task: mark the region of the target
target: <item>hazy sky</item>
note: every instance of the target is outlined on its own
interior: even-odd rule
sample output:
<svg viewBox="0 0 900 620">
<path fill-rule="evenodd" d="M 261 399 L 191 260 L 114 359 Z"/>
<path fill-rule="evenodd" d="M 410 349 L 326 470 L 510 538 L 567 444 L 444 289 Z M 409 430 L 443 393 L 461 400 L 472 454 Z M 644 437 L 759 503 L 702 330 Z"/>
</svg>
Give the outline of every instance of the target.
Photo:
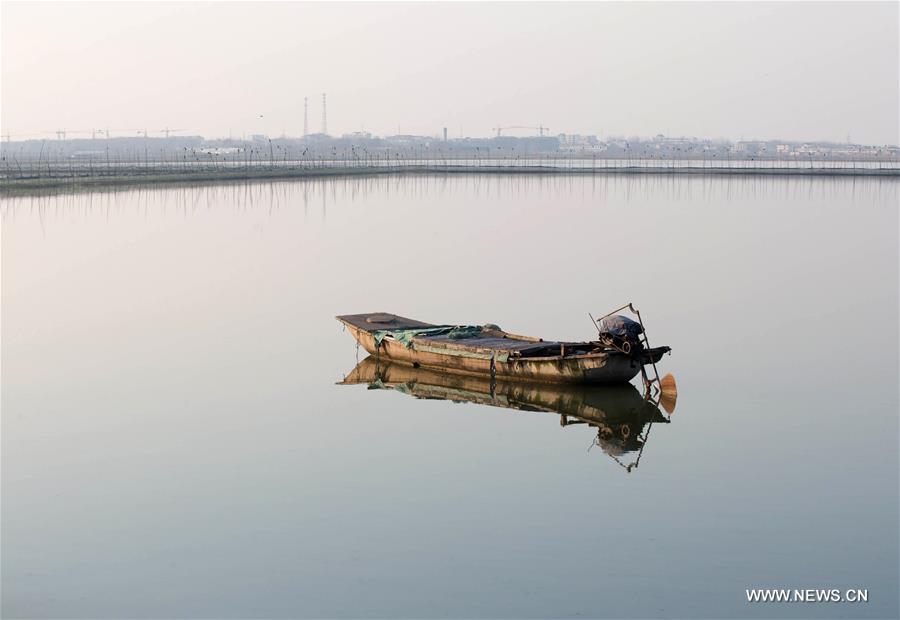
<svg viewBox="0 0 900 620">
<path fill-rule="evenodd" d="M 604 136 L 665 134 L 737 138 L 831 139 L 894 145 L 898 140 L 898 3 L 534 3 L 362 3 L 1 3 L 2 30 L 2 132 L 29 138 L 64 128 L 70 131 L 104 128 L 132 135 L 145 128 L 152 133 L 166 127 L 209 136 L 249 133 L 300 135 L 303 127 L 303 96 L 310 97 L 310 131 L 321 130 L 321 92 L 328 92 L 328 131 L 335 134 L 363 129 L 379 134 L 405 133 L 436 134 L 446 125 L 451 135 L 489 135 L 497 125 L 548 126 L 553 133 L 596 133 Z"/>
</svg>

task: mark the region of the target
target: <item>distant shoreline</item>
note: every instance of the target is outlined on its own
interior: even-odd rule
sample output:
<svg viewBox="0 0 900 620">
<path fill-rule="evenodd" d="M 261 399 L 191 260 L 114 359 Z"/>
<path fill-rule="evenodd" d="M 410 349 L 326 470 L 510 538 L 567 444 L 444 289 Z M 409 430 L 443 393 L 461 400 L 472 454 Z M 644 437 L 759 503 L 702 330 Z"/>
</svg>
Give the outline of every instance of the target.
<svg viewBox="0 0 900 620">
<path fill-rule="evenodd" d="M 502 165 L 496 166 L 456 166 L 431 165 L 402 167 L 368 167 L 342 166 L 310 168 L 229 169 L 156 174 L 109 174 L 107 169 L 94 175 L 9 178 L 0 180 L 0 194 L 22 194 L 52 189 L 74 191 L 91 188 L 194 183 L 331 178 L 350 178 L 396 176 L 446 175 L 489 175 L 594 176 L 617 175 L 688 176 L 712 176 L 845 177 L 887 178 L 900 179 L 900 168 L 835 168 L 815 167 L 807 168 L 757 167 L 631 166 L 572 168 L 561 166 Z"/>
</svg>

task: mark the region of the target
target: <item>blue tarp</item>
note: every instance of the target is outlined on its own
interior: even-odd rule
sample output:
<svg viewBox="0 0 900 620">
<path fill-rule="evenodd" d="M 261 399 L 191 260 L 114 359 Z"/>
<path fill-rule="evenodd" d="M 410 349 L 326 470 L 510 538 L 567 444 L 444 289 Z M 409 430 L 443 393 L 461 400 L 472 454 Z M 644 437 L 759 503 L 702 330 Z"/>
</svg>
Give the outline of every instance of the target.
<svg viewBox="0 0 900 620">
<path fill-rule="evenodd" d="M 621 315 L 613 315 L 599 320 L 599 330 L 601 334 L 606 334 L 637 343 L 639 335 L 644 331 L 640 323 Z"/>
</svg>

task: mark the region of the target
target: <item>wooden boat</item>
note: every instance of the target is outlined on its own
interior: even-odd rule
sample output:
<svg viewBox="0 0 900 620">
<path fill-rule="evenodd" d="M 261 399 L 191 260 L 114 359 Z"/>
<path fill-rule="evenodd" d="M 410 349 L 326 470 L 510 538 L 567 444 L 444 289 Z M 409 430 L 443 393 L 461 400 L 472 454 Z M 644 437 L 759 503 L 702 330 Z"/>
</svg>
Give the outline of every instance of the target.
<svg viewBox="0 0 900 620">
<path fill-rule="evenodd" d="M 607 454 L 615 459 L 628 453 L 642 450 L 652 423 L 669 424 L 670 418 L 662 412 L 655 402 L 642 397 L 631 384 L 605 386 L 573 385 L 496 380 L 492 381 L 487 377 L 445 372 L 389 362 L 369 356 L 348 373 L 340 385 L 366 385 L 371 389 L 390 389 L 424 400 L 447 400 L 459 403 L 472 403 L 509 410 L 558 414 L 561 427 L 583 425 L 596 430 L 595 443 Z"/>
<path fill-rule="evenodd" d="M 640 373 L 644 364 L 656 364 L 670 347 L 640 348 L 628 354 L 612 345 L 599 342 L 576 342 L 546 341 L 542 339 L 511 334 L 494 325 L 472 326 L 435 325 L 388 313 L 373 313 L 336 316 L 369 354 L 391 361 L 418 367 L 432 368 L 461 374 L 486 376 L 506 380 L 521 380 L 556 383 L 603 384 L 626 383 Z"/>
</svg>

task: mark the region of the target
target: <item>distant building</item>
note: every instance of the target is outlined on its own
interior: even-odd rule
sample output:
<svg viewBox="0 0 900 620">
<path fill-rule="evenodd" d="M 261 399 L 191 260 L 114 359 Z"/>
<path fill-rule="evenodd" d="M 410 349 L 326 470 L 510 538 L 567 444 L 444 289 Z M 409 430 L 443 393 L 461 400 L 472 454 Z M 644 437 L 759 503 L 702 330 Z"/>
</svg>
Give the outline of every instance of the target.
<svg viewBox="0 0 900 620">
<path fill-rule="evenodd" d="M 406 145 L 421 144 L 426 144 L 431 142 L 433 138 L 425 136 L 412 135 L 406 134 L 397 134 L 399 135 L 388 136 L 384 139 L 390 143 Z"/>
<path fill-rule="evenodd" d="M 601 143 L 596 135 L 570 134 L 558 134 L 557 138 L 559 142 L 559 148 L 562 150 L 601 150 Z M 603 149 L 605 151 L 605 145 L 602 145 Z"/>
<path fill-rule="evenodd" d="M 761 141 L 739 141 L 733 147 L 734 152 L 750 155 L 757 155 L 766 153 L 769 150 L 767 142 Z"/>
<path fill-rule="evenodd" d="M 574 145 L 593 146 L 599 144 L 599 140 L 596 135 L 568 134 L 558 134 L 557 137 L 561 145 Z"/>
<path fill-rule="evenodd" d="M 369 132 L 361 131 L 357 131 L 341 135 L 343 139 L 356 140 L 371 140 L 373 135 Z"/>
</svg>

